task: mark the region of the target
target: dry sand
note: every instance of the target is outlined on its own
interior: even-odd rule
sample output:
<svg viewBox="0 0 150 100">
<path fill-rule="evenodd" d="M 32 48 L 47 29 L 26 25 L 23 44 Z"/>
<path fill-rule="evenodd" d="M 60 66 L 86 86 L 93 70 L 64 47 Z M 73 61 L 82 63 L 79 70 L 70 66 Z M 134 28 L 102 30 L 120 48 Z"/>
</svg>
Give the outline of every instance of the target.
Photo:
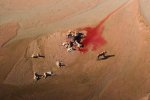
<svg viewBox="0 0 150 100">
<path fill-rule="evenodd" d="M 0 100 L 73 100 L 149 100 L 150 85 L 150 46 L 149 48 L 150 40 L 150 31 L 148 19 L 150 17 L 147 9 L 148 5 L 145 0 L 114 0 L 90 0 L 69 0 L 54 0 L 37 0 L 36 2 L 33 0 L 28 1 L 24 0 L 16 0 L 12 1 L 8 0 L 1 0 L 0 3 L 1 6 L 0 11 L 2 11 L 0 18 L 0 45 L 4 45 L 0 49 Z M 104 23 L 104 30 L 102 35 L 107 42 L 104 46 L 94 51 L 90 51 L 86 53 L 82 53 L 78 51 L 67 53 L 65 48 L 61 45 L 65 38 L 66 29 L 72 29 L 97 25 L 103 18 L 108 18 Z M 49 77 L 46 79 L 42 79 L 37 82 L 33 81 L 33 72 L 41 73 L 52 70 L 56 75 Z M 104 50 L 107 50 L 108 54 L 114 56 L 102 61 L 97 61 L 96 58 L 99 53 Z M 65 62 L 66 66 L 62 68 L 57 68 L 55 64 L 55 60 L 61 60 Z M 32 53 L 40 53 L 46 57 L 35 59 L 30 57 Z M 58 13 L 54 12 L 58 11 Z"/>
</svg>

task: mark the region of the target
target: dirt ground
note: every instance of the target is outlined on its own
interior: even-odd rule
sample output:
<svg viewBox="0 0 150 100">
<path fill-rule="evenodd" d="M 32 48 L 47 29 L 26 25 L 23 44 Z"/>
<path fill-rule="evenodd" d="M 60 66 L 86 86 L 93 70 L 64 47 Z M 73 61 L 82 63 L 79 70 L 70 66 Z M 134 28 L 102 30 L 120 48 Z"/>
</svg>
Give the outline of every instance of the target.
<svg viewBox="0 0 150 100">
<path fill-rule="evenodd" d="M 2 12 L 0 15 L 0 84 L 0 100 L 73 100 L 149 100 L 150 86 L 150 45 L 150 32 L 149 19 L 148 4 L 150 4 L 147 0 L 80 0 L 35 0 L 0 0 L 0 11 Z M 83 29 L 86 27 L 94 27 L 101 22 L 104 28 L 101 35 L 105 39 L 106 43 L 92 52 L 91 48 L 86 54 L 79 51 L 67 52 L 65 48 L 61 45 L 64 41 L 68 29 L 76 29 L 78 28 Z M 47 78 L 36 81 L 33 80 L 33 73 L 37 72 L 41 74 L 48 71 L 53 71 L 55 75 Z M 98 61 L 96 59 L 98 54 L 104 50 L 106 50 L 108 55 L 115 55 L 104 60 Z M 65 63 L 65 67 L 59 68 L 55 65 L 56 60 L 61 60 Z M 46 57 L 35 58 L 31 58 L 32 53 L 39 53 Z"/>
</svg>

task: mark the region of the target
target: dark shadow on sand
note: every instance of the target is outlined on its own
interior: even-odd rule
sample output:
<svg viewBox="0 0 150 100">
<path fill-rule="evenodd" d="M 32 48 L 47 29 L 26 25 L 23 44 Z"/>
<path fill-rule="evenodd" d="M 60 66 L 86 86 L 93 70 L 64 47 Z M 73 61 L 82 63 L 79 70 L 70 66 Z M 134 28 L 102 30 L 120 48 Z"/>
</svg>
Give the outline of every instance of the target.
<svg viewBox="0 0 150 100">
<path fill-rule="evenodd" d="M 46 57 L 42 55 L 38 55 L 40 56 L 39 57 L 44 58 Z"/>
<path fill-rule="evenodd" d="M 67 66 L 63 63 L 62 62 L 60 66 L 62 67 L 64 67 Z"/>
<path fill-rule="evenodd" d="M 97 59 L 98 60 L 105 60 L 109 58 L 116 56 L 114 55 L 105 55 L 105 57 Z"/>
</svg>

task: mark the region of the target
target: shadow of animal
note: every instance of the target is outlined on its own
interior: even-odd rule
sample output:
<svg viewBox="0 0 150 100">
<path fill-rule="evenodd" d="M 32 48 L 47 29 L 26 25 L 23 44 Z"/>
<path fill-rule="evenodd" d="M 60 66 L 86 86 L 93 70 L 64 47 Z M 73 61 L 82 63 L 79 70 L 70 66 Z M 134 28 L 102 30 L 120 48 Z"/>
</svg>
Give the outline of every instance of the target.
<svg viewBox="0 0 150 100">
<path fill-rule="evenodd" d="M 39 57 L 44 58 L 46 57 L 43 55 L 39 55 Z"/>
<path fill-rule="evenodd" d="M 62 67 L 67 66 L 63 63 L 60 63 L 61 68 Z"/>
<path fill-rule="evenodd" d="M 100 56 L 96 59 L 99 60 L 105 60 L 111 57 L 114 57 L 116 55 L 103 55 L 105 56 Z"/>
</svg>

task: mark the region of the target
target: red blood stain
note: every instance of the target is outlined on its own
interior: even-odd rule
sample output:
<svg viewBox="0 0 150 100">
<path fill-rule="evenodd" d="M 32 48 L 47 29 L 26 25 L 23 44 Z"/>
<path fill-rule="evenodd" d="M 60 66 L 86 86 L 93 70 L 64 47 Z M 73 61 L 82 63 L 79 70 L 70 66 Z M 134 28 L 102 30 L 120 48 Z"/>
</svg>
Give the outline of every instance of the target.
<svg viewBox="0 0 150 100">
<path fill-rule="evenodd" d="M 106 43 L 106 41 L 103 37 L 102 34 L 104 29 L 104 25 L 103 24 L 107 18 L 107 17 L 101 21 L 96 27 L 86 27 L 82 29 L 85 31 L 86 31 L 86 36 L 82 43 L 83 43 L 84 47 L 80 49 L 79 50 L 79 51 L 84 52 L 86 52 L 90 50 L 90 49 L 94 51 L 95 50 L 96 50 Z"/>
<path fill-rule="evenodd" d="M 87 35 L 83 41 L 83 43 L 84 47 L 80 49 L 79 50 L 79 51 L 84 52 L 86 52 L 90 50 L 92 45 L 92 49 L 93 51 L 96 50 L 102 46 L 107 43 L 105 39 L 103 38 L 102 34 L 104 30 L 104 26 L 103 23 L 114 13 L 126 4 L 127 2 L 123 4 L 119 7 L 109 14 L 101 21 L 100 21 L 98 25 L 94 27 L 86 27 L 81 30 L 83 30 L 87 32 Z"/>
</svg>

